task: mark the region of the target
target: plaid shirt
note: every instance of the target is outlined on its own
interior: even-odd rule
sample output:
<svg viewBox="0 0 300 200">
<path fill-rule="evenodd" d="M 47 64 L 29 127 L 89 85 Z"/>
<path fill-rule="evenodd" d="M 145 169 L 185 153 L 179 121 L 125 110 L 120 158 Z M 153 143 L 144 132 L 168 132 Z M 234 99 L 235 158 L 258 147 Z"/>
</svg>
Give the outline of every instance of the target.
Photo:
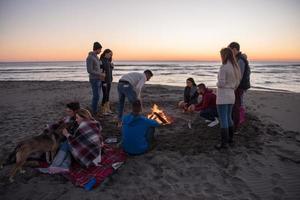
<svg viewBox="0 0 300 200">
<path fill-rule="evenodd" d="M 101 148 L 102 140 L 101 131 L 102 129 L 100 124 L 96 121 L 84 121 L 80 123 L 80 124 L 74 135 L 69 136 L 68 139 L 70 150 L 74 158 L 82 164 L 83 166 L 88 167 L 92 165 L 93 164 L 93 160 L 97 158 L 101 153 Z"/>
</svg>

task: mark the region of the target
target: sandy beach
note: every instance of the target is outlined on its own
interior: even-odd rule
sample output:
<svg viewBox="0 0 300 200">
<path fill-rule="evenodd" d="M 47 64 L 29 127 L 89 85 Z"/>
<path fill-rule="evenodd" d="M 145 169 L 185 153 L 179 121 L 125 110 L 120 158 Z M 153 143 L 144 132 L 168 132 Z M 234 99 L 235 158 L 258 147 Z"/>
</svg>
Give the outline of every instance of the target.
<svg viewBox="0 0 300 200">
<path fill-rule="evenodd" d="M 257 200 L 280 199 L 298 199 L 300 194 L 300 125 L 299 121 L 300 107 L 300 93 L 256 91 L 249 90 L 245 96 L 245 101 L 247 113 L 247 121 L 241 128 L 238 135 L 235 135 L 236 146 L 226 151 L 216 151 L 213 146 L 219 141 L 219 126 L 211 128 L 207 127 L 206 123 L 195 115 L 185 114 L 176 108 L 177 102 L 182 99 L 183 88 L 170 86 L 156 85 L 146 85 L 142 93 L 144 101 L 145 114 L 149 113 L 151 106 L 155 103 L 174 119 L 173 124 L 159 127 L 157 131 L 158 137 L 157 146 L 150 152 L 142 156 L 129 157 L 123 166 L 100 186 L 92 191 L 87 191 L 74 185 L 63 177 L 59 175 L 49 175 L 41 174 L 32 168 L 26 168 L 26 173 L 17 175 L 14 183 L 9 183 L 6 176 L 13 165 L 4 166 L 0 171 L 0 199 L 10 200 L 27 199 L 33 200 L 70 199 L 74 200 L 87 199 L 175 199 L 181 200 L 190 199 L 226 199 L 230 200 L 239 199 Z M 78 100 L 83 107 L 89 107 L 91 96 L 89 82 L 40 82 L 19 82 L 0 82 L 0 155 L 1 161 L 5 160 L 8 154 L 12 152 L 18 142 L 31 136 L 41 133 L 45 125 L 56 121 L 62 117 L 65 103 L 72 100 Z M 101 117 L 104 137 L 113 136 L 120 138 L 120 131 L 116 126 L 111 116 Z M 116 84 L 114 84 L 111 95 L 113 110 L 116 110 L 117 100 Z M 188 129 L 187 120 L 193 120 L 192 129 Z"/>
</svg>

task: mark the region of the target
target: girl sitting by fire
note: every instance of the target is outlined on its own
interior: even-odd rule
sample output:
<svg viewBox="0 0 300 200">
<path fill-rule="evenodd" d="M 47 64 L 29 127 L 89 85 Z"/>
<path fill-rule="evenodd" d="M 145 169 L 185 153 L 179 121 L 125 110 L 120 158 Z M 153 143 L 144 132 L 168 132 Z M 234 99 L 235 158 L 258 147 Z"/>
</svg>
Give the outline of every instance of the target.
<svg viewBox="0 0 300 200">
<path fill-rule="evenodd" d="M 184 100 L 179 102 L 178 104 L 179 108 L 183 109 L 183 112 L 190 111 L 192 111 L 196 103 L 197 105 L 198 101 L 198 96 L 197 87 L 195 82 L 193 78 L 188 78 L 186 81 L 186 86 L 184 90 Z"/>
</svg>

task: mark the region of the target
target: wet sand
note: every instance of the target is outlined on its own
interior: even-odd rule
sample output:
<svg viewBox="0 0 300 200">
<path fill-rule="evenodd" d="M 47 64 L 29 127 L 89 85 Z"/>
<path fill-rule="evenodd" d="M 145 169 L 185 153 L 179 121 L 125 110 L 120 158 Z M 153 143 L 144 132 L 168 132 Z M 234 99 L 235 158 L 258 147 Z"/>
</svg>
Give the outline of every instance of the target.
<svg viewBox="0 0 300 200">
<path fill-rule="evenodd" d="M 218 126 L 210 128 L 198 116 L 183 113 L 176 108 L 176 104 L 182 98 L 183 88 L 158 85 L 148 85 L 143 89 L 144 113 L 149 113 L 151 106 L 156 103 L 175 119 L 173 124 L 161 127 L 157 129 L 158 139 L 156 147 L 145 155 L 129 157 L 125 165 L 99 187 L 88 192 L 73 185 L 60 175 L 43 175 L 30 168 L 26 168 L 26 173 L 17 175 L 14 183 L 9 183 L 6 176 L 12 165 L 5 166 L 0 172 L 0 199 L 74 199 L 215 199 L 297 199 L 300 194 L 300 130 L 298 121 L 300 93 L 267 92 L 263 91 L 248 91 L 245 97 L 247 111 L 247 121 L 242 127 L 239 135 L 235 135 L 236 146 L 226 151 L 217 151 L 213 147 L 220 139 Z M 33 135 L 41 133 L 46 124 L 53 122 L 62 117 L 65 103 L 71 100 L 79 100 L 83 107 L 89 107 L 91 95 L 89 83 L 85 82 L 0 82 L 0 131 L 0 157 L 2 161 L 11 153 L 18 142 Z M 120 130 L 116 127 L 112 116 L 107 116 L 100 119 L 105 137 L 112 136 L 120 137 Z M 112 90 L 112 102 L 114 111 L 117 103 L 115 83 Z M 192 129 L 188 129 L 187 120 L 193 120 Z"/>
</svg>

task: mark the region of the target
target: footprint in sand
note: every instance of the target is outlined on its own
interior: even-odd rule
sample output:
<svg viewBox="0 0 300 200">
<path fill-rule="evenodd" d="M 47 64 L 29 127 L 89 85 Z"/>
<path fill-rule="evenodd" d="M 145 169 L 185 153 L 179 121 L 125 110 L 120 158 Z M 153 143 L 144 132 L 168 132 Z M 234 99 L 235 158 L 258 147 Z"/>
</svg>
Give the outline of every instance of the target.
<svg viewBox="0 0 300 200">
<path fill-rule="evenodd" d="M 215 192 L 216 188 L 216 186 L 210 183 L 206 183 L 208 182 L 204 183 L 203 187 L 205 188 L 204 191 L 209 194 L 211 194 Z"/>
<path fill-rule="evenodd" d="M 272 189 L 273 193 L 275 193 L 276 196 L 281 196 L 285 195 L 285 191 L 281 188 L 279 187 L 275 187 Z"/>
<path fill-rule="evenodd" d="M 273 185 L 277 185 L 281 178 L 281 175 L 277 173 L 273 173 L 272 175 L 271 173 L 271 182 Z"/>
<path fill-rule="evenodd" d="M 177 183 L 179 180 L 176 178 L 169 175 L 167 175 L 164 177 L 167 182 L 173 184 L 173 183 Z"/>
</svg>

